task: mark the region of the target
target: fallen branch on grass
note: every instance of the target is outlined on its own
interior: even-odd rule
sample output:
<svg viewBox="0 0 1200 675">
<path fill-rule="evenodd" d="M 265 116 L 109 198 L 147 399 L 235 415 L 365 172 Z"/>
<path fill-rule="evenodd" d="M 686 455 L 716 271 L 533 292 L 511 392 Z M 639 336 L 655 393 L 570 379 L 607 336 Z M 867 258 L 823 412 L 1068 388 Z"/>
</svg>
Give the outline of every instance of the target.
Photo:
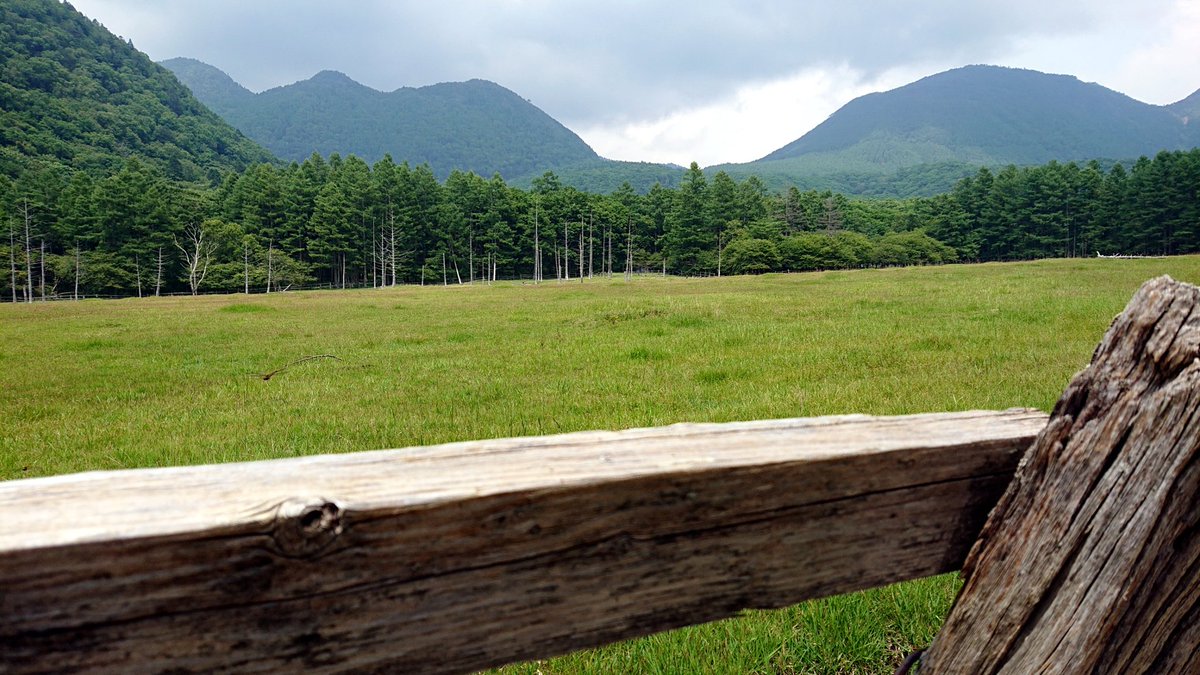
<svg viewBox="0 0 1200 675">
<path fill-rule="evenodd" d="M 274 376 L 295 365 L 305 362 L 318 359 L 332 359 L 341 361 L 340 357 L 330 354 L 320 354 L 307 356 L 294 360 L 277 369 L 262 375 L 262 379 L 265 381 L 269 380 Z"/>
</svg>

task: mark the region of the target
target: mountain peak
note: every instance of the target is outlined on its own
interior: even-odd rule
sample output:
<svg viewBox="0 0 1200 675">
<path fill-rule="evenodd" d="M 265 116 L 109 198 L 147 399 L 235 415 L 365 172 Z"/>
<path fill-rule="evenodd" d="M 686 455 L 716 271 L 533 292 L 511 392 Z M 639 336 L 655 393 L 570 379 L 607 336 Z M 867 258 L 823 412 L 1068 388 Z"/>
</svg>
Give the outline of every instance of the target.
<svg viewBox="0 0 1200 675">
<path fill-rule="evenodd" d="M 209 105 L 249 137 L 257 140 L 284 159 L 304 160 L 314 152 L 354 154 L 370 162 L 389 154 L 398 161 L 429 164 L 443 178 L 455 169 L 490 176 L 497 171 L 510 180 L 530 173 L 601 161 L 594 151 L 575 134 L 517 94 L 496 83 L 481 79 L 437 84 L 415 88 L 405 87 L 386 93 L 372 89 L 335 70 L 323 70 L 306 80 L 233 99 L 226 91 L 208 85 L 217 69 L 174 59 L 164 63 L 204 101 L 210 95 L 218 98 Z"/>
<path fill-rule="evenodd" d="M 351 84 L 359 86 L 363 86 L 344 73 L 339 71 L 326 69 L 319 72 L 307 80 L 311 82 L 326 83 Z"/>
<path fill-rule="evenodd" d="M 977 164 L 1037 164 L 1052 160 L 1125 159 L 1166 149 L 1183 149 L 1196 143 L 1175 114 L 1095 84 L 1082 82 L 1073 76 L 1048 74 L 1032 70 L 986 65 L 970 65 L 932 75 L 887 92 L 870 94 L 853 100 L 805 135 L 762 159 L 775 160 L 853 155 L 854 169 L 869 170 L 872 165 L 884 169 L 930 162 L 956 161 Z"/>
</svg>

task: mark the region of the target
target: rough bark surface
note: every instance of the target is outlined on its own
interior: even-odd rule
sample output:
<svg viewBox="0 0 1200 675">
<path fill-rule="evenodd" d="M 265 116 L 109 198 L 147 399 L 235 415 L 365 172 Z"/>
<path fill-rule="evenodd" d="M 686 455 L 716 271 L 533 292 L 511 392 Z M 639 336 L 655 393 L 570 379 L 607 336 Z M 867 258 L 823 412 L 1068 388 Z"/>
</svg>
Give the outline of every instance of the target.
<svg viewBox="0 0 1200 675">
<path fill-rule="evenodd" d="M 0 596 L 0 672 L 103 670 L 125 672 L 295 671 L 463 672 L 729 616 L 744 608 L 771 607 L 957 569 L 1023 453 L 1046 421 L 1043 412 L 1018 410 L 874 418 L 854 416 L 587 433 L 241 464 L 85 474 L 0 483 Z"/>
<path fill-rule="evenodd" d="M 1200 673 L 1200 393 L 1200 289 L 1163 277 L 1146 283 L 1108 330 L 1089 367 L 1075 377 L 1053 411 L 1050 422 L 1021 463 L 1015 479 L 991 515 L 964 567 L 966 583 L 944 626 L 928 653 L 921 673 Z"/>
</svg>

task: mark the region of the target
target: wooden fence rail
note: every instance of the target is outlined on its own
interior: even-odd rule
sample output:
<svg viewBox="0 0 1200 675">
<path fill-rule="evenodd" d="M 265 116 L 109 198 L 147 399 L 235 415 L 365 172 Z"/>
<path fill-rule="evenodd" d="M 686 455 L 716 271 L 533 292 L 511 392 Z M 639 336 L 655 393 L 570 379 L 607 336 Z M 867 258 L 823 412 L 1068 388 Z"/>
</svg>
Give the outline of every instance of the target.
<svg viewBox="0 0 1200 675">
<path fill-rule="evenodd" d="M 1200 290 L 1164 278 L 1147 283 L 1110 329 L 1088 369 L 1077 375 L 1049 418 L 1038 411 L 960 412 L 885 418 L 849 416 L 585 433 L 240 464 L 82 474 L 0 484 L 0 672 L 118 671 L 122 672 L 309 671 L 461 672 L 558 653 L 734 614 L 963 568 L 967 583 L 923 665 L 932 673 L 1115 672 L 1195 673 L 1200 660 Z"/>
<path fill-rule="evenodd" d="M 0 671 L 25 672 L 100 669 L 128 672 L 309 669 L 408 672 L 459 672 L 566 651 L 731 615 L 744 608 L 772 607 L 957 569 L 1046 415 L 1037 411 L 1017 410 L 879 418 L 852 416 L 585 433 L 238 464 L 94 473 L 0 483 Z"/>
</svg>

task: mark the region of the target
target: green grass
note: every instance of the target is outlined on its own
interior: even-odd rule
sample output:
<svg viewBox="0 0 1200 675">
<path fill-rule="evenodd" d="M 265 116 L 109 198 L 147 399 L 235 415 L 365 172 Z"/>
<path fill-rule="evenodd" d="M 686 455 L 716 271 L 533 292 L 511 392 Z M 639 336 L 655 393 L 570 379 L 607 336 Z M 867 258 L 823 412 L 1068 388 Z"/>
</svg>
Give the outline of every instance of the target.
<svg viewBox="0 0 1200 675">
<path fill-rule="evenodd" d="M 0 479 L 90 470 L 258 459 L 591 429 L 848 413 L 897 414 L 929 411 L 1052 406 L 1072 374 L 1084 366 L 1110 321 L 1142 282 L 1163 272 L 1192 283 L 1200 281 L 1200 257 L 1154 260 L 1069 260 L 695 280 L 647 278 L 567 284 L 473 286 L 74 302 L 0 306 Z M 956 590 L 954 577 L 942 577 L 737 618 L 509 669 L 513 672 L 682 672 L 889 673 L 904 653 L 930 640 Z M 263 381 L 264 374 L 316 353 L 339 357 L 298 363 Z"/>
</svg>

